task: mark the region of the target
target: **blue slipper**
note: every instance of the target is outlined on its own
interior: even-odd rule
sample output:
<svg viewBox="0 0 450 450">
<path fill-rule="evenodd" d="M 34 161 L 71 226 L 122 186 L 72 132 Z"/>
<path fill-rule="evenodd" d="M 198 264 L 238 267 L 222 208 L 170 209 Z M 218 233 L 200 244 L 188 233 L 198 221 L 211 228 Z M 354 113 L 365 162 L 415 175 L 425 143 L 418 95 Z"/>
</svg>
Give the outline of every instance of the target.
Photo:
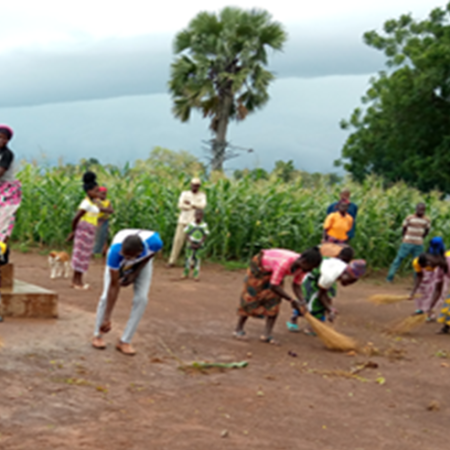
<svg viewBox="0 0 450 450">
<path fill-rule="evenodd" d="M 289 321 L 287 321 L 286 324 L 287 327 L 290 332 L 298 332 L 300 331 L 299 326 L 295 323 L 293 323 Z"/>
</svg>

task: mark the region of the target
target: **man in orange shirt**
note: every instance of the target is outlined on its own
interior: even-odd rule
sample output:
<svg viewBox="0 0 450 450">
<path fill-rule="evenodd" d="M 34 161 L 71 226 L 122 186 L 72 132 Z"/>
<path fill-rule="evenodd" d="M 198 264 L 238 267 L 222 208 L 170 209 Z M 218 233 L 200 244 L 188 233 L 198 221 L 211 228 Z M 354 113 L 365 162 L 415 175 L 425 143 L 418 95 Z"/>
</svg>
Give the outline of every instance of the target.
<svg viewBox="0 0 450 450">
<path fill-rule="evenodd" d="M 348 239 L 348 232 L 352 230 L 354 218 L 348 213 L 348 203 L 341 201 L 338 205 L 338 211 L 328 215 L 324 223 L 324 230 L 323 239 L 325 242 L 342 243 L 347 243 Z"/>
</svg>

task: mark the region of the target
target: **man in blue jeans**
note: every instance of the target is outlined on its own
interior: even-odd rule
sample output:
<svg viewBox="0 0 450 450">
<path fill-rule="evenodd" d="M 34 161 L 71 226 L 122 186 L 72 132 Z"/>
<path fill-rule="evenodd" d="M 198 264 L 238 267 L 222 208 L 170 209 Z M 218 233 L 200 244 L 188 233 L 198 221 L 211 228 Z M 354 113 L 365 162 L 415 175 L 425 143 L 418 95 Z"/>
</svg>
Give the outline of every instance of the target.
<svg viewBox="0 0 450 450">
<path fill-rule="evenodd" d="M 430 219 L 425 215 L 426 207 L 424 203 L 419 203 L 416 207 L 416 211 L 414 215 L 410 215 L 403 221 L 403 231 L 402 229 L 403 240 L 396 257 L 390 268 L 387 278 L 387 282 L 392 282 L 396 273 L 404 259 L 410 256 L 414 258 L 418 257 L 424 250 L 423 242 L 425 237 L 428 235 L 431 225 Z"/>
</svg>

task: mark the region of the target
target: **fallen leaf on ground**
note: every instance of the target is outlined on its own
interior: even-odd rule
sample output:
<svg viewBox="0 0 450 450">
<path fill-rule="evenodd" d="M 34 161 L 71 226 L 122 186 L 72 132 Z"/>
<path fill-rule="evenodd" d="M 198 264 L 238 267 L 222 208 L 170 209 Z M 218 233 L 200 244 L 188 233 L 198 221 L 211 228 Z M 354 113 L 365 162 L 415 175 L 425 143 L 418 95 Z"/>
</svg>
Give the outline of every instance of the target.
<svg viewBox="0 0 450 450">
<path fill-rule="evenodd" d="M 440 405 L 438 401 L 434 400 L 430 402 L 427 408 L 427 410 L 432 411 L 436 411 L 440 410 Z"/>
</svg>

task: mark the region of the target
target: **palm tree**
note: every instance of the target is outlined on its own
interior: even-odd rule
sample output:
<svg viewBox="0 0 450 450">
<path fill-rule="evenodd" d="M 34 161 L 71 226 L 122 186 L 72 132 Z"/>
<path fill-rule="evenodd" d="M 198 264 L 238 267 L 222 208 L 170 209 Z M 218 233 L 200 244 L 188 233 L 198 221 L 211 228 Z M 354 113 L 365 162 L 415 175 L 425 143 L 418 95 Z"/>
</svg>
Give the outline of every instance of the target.
<svg viewBox="0 0 450 450">
<path fill-rule="evenodd" d="M 268 62 L 268 48 L 279 51 L 288 37 L 282 25 L 274 21 L 269 13 L 263 10 L 244 10 L 228 6 L 219 13 L 200 12 L 190 23 L 187 28 L 177 34 L 174 43 L 174 51 L 177 57 L 171 68 L 169 87 L 173 100 L 173 111 L 175 116 L 185 123 L 189 120 L 192 109 L 196 109 L 211 120 L 210 128 L 215 136 L 212 142 L 212 170 L 222 170 L 227 145 L 226 136 L 229 120 L 243 120 L 250 113 L 264 106 L 270 98 L 267 91 L 270 83 L 274 78 L 273 74 L 265 68 Z"/>
</svg>

